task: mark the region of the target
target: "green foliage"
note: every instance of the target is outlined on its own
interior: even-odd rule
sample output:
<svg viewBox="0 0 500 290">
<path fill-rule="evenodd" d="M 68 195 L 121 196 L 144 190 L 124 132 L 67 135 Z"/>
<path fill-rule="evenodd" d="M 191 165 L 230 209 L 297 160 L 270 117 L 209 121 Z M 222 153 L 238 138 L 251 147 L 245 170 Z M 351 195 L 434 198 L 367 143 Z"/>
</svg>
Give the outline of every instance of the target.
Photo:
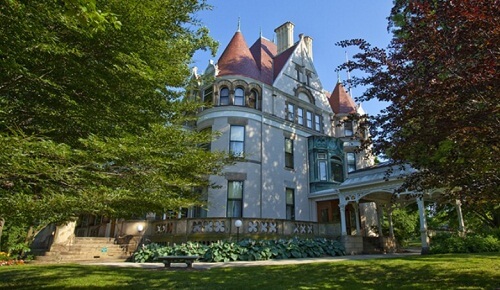
<svg viewBox="0 0 500 290">
<path fill-rule="evenodd" d="M 394 233 L 396 238 L 398 242 L 401 246 L 406 246 L 408 242 L 414 239 L 419 237 L 419 217 L 418 213 L 415 209 L 410 207 L 404 208 L 397 208 L 393 210 L 392 215 Z M 388 230 L 388 221 L 384 221 L 384 227 Z"/>
<path fill-rule="evenodd" d="M 0 217 L 13 224 L 36 226 L 35 231 L 49 223 L 67 221 L 81 214 L 105 215 L 112 217 L 125 217 L 174 208 L 187 207 L 200 203 L 198 195 L 191 190 L 196 187 L 209 187 L 206 176 L 219 172 L 226 162 L 224 154 L 207 152 L 198 145 L 206 143 L 213 137 L 209 134 L 186 130 L 185 123 L 190 121 L 198 105 L 183 99 L 185 87 L 190 76 L 189 67 L 192 55 L 199 49 L 215 50 L 218 44 L 208 36 L 208 30 L 193 16 L 196 12 L 209 8 L 204 1 L 181 0 L 121 1 L 89 0 L 35 1 L 1 0 L 0 5 L 0 128 Z"/>
<path fill-rule="evenodd" d="M 172 255 L 173 254 L 175 250 L 173 248 L 169 247 L 162 246 L 158 244 L 154 243 L 153 243 L 146 245 L 142 245 L 142 247 L 133 254 L 133 258 L 134 262 L 142 263 L 145 262 L 154 262 L 157 257 L 162 256 Z"/>
<path fill-rule="evenodd" d="M 276 250 L 273 254 L 273 249 L 272 245 L 273 241 L 269 240 L 259 240 L 245 239 L 238 243 L 243 249 L 239 256 L 239 260 L 247 261 L 251 261 L 264 260 L 272 259 Z"/>
<path fill-rule="evenodd" d="M 29 243 L 26 234 L 29 230 L 29 226 L 21 224 L 13 223 L 6 222 L 4 226 L 1 242 L 1 247 L 2 251 L 6 251 L 10 257 L 25 258 L 26 254 L 30 252 Z"/>
<path fill-rule="evenodd" d="M 218 242 L 212 243 L 208 246 L 207 250 L 202 259 L 205 261 L 214 262 L 223 262 L 236 261 L 239 257 L 243 250 L 239 244 L 232 242 L 216 241 Z"/>
<path fill-rule="evenodd" d="M 496 252 L 500 252 L 500 239 L 492 235 L 488 235 L 470 234 L 462 237 L 457 234 L 441 233 L 432 238 L 430 252 L 434 254 L 453 253 L 475 253 Z"/>
<path fill-rule="evenodd" d="M 178 245 L 168 246 L 161 246 L 155 243 L 144 245 L 133 255 L 135 262 L 154 262 L 158 256 L 173 255 L 195 255 L 200 256 L 202 261 L 212 262 L 247 261 L 253 261 L 275 259 L 303 258 L 307 257 L 336 256 L 345 255 L 345 250 L 343 246 L 339 241 L 322 238 L 308 239 L 290 238 L 292 239 L 266 240 L 260 240 L 246 239 L 236 243 L 229 241 L 218 241 L 207 246 L 196 242 L 189 242 Z"/>
<path fill-rule="evenodd" d="M 384 154 L 396 164 L 411 164 L 417 171 L 406 178 L 402 190 L 421 190 L 443 189 L 448 201 L 461 200 L 464 206 L 479 208 L 491 207 L 500 204 L 499 181 L 500 148 L 498 144 L 500 75 L 497 70 L 500 36 L 500 2 L 488 0 L 465 1 L 395 0 L 389 19 L 394 37 L 387 49 L 373 47 L 364 40 L 355 39 L 338 43 L 341 47 L 354 46 L 360 48 L 360 53 L 355 54 L 352 61 L 343 65 L 338 69 L 361 70 L 363 77 L 353 78 L 353 84 L 369 87 L 357 101 L 369 101 L 375 99 L 390 103 L 379 115 L 370 118 L 366 125 L 370 126 L 371 142 L 365 142 L 365 148 L 373 148 L 375 155 Z M 500 227 L 499 218 L 487 221 L 494 227 Z M 497 208 L 493 215 L 499 216 Z M 484 218 L 488 213 L 481 213 Z"/>
<path fill-rule="evenodd" d="M 176 255 L 198 256 L 203 256 L 207 251 L 207 246 L 203 244 L 195 242 L 192 242 L 188 241 L 188 242 L 180 244 L 181 245 L 175 245 L 173 248 L 173 254 Z"/>
</svg>

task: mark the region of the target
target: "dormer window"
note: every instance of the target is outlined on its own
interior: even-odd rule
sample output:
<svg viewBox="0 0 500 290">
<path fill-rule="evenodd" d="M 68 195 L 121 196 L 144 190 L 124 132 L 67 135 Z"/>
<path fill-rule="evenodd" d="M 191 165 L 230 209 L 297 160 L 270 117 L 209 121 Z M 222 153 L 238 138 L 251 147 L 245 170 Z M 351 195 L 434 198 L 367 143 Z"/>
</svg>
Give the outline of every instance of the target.
<svg viewBox="0 0 500 290">
<path fill-rule="evenodd" d="M 239 87 L 235 89 L 234 104 L 234 105 L 239 106 L 244 106 L 244 92 L 243 88 Z"/>
<path fill-rule="evenodd" d="M 220 106 L 224 106 L 229 105 L 229 89 L 226 87 L 224 87 L 220 89 L 219 100 L 219 104 Z"/>
</svg>

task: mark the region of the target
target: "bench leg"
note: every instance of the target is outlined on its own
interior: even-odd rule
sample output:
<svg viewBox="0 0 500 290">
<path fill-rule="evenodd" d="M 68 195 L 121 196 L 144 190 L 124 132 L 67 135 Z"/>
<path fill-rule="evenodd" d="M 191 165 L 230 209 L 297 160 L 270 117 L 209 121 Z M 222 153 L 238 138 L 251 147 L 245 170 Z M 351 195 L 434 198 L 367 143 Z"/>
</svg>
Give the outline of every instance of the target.
<svg viewBox="0 0 500 290">
<path fill-rule="evenodd" d="M 171 266 L 171 262 L 164 262 L 164 266 L 166 267 L 170 267 Z"/>
<path fill-rule="evenodd" d="M 192 268 L 192 262 L 186 262 L 188 268 Z"/>
</svg>

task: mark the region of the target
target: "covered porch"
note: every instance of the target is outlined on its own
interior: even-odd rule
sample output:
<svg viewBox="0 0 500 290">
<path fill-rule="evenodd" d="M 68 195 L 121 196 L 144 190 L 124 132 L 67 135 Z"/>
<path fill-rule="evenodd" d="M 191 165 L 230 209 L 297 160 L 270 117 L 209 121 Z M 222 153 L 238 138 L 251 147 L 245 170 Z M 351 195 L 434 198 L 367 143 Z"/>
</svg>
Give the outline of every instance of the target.
<svg viewBox="0 0 500 290">
<path fill-rule="evenodd" d="M 396 208 L 401 208 L 413 203 L 418 205 L 420 228 L 421 254 L 429 253 L 429 238 L 426 217 L 426 209 L 425 202 L 433 202 L 439 200 L 441 192 L 437 190 L 417 192 L 411 191 L 396 193 L 397 189 L 401 186 L 405 177 L 415 171 L 412 167 L 384 166 L 376 167 L 357 171 L 350 174 L 348 179 L 337 189 L 318 192 L 310 197 L 317 203 L 318 221 L 321 220 L 322 205 L 327 201 L 338 205 L 338 224 L 340 225 L 341 239 L 346 248 L 346 253 L 357 254 L 366 252 L 370 245 L 371 241 L 375 240 L 384 252 L 392 252 L 396 250 L 396 238 L 394 234 L 392 211 Z M 459 201 L 455 205 L 457 209 L 459 228 L 463 232 L 464 225 Z M 388 233 L 384 234 L 382 226 L 385 219 L 390 227 Z"/>
</svg>

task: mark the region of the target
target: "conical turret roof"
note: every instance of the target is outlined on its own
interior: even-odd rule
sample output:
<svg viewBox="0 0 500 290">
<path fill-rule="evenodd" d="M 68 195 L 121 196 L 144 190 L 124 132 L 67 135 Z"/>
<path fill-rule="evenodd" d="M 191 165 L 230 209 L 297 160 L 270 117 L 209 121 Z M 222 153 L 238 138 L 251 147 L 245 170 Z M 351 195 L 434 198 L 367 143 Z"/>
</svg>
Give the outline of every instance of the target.
<svg viewBox="0 0 500 290">
<path fill-rule="evenodd" d="M 247 45 L 242 33 L 237 31 L 224 51 L 218 61 L 218 67 L 219 71 L 218 76 L 231 75 L 240 75 L 260 80 L 260 72 L 253 55 Z"/>
<path fill-rule="evenodd" d="M 356 105 L 352 97 L 348 93 L 345 89 L 341 82 L 338 82 L 335 87 L 331 95 L 330 94 L 329 102 L 331 107 L 335 114 L 349 114 L 356 113 Z"/>
</svg>

